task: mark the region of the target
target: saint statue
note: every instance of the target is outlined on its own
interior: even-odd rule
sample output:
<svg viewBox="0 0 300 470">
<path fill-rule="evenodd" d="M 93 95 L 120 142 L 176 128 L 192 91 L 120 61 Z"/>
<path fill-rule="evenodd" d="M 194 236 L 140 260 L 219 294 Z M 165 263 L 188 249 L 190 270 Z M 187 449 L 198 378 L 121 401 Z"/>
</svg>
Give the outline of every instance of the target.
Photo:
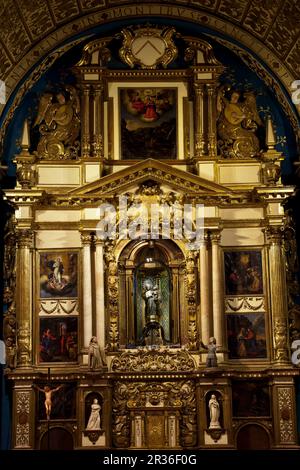
<svg viewBox="0 0 300 470">
<path fill-rule="evenodd" d="M 96 336 L 93 336 L 90 341 L 88 351 L 88 364 L 90 369 L 98 369 L 104 366 L 105 366 L 105 364 L 102 358 L 100 347 Z"/>
<path fill-rule="evenodd" d="M 203 344 L 202 340 L 201 342 L 201 346 L 208 351 L 206 362 L 206 367 L 217 367 L 217 357 L 216 353 L 217 349 L 216 340 L 214 337 L 211 337 L 207 346 Z"/>
<path fill-rule="evenodd" d="M 216 395 L 212 394 L 210 399 L 209 402 L 210 420 L 209 429 L 221 429 L 221 426 L 219 422 L 220 414 L 220 406 L 216 397 Z"/>
<path fill-rule="evenodd" d="M 99 430 L 101 429 L 100 424 L 100 413 L 101 407 L 99 403 L 97 398 L 96 397 L 93 401 L 93 403 L 91 406 L 91 411 L 89 419 L 87 425 L 86 429 L 89 430 Z"/>
<path fill-rule="evenodd" d="M 145 311 L 146 323 L 153 322 L 158 322 L 159 318 L 159 311 L 160 295 L 157 286 L 153 286 L 152 282 L 150 280 L 146 280 L 144 286 L 144 290 L 143 297 L 145 301 Z"/>
<path fill-rule="evenodd" d="M 154 345 L 159 346 L 164 344 L 164 333 L 163 328 L 159 322 L 160 314 L 160 307 L 161 297 L 159 291 L 158 286 L 154 285 L 150 279 L 147 279 L 144 284 L 143 298 L 145 302 L 145 326 L 143 332 L 142 343 L 149 347 Z"/>
</svg>

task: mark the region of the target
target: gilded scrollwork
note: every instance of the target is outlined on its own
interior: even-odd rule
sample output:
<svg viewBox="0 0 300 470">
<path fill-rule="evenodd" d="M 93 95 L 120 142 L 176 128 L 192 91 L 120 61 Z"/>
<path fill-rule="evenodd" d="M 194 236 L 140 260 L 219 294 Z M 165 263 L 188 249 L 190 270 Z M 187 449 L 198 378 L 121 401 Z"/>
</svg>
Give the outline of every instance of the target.
<svg viewBox="0 0 300 470">
<path fill-rule="evenodd" d="M 175 28 L 168 27 L 163 29 L 159 29 L 148 26 L 147 27 L 134 30 L 130 28 L 123 29 L 121 33 L 123 37 L 123 45 L 119 52 L 121 60 L 132 68 L 137 65 L 143 69 L 156 69 L 160 64 L 165 68 L 176 58 L 178 51 L 172 39 L 176 31 Z"/>
<path fill-rule="evenodd" d="M 30 402 L 30 391 L 17 391 L 16 394 L 16 411 L 17 415 L 16 436 L 16 448 L 28 448 L 30 444 L 30 429 L 29 424 Z"/>
<path fill-rule="evenodd" d="M 114 252 L 114 245 L 113 240 L 105 244 L 105 258 L 107 269 L 107 285 L 108 307 L 108 312 L 110 324 L 109 325 L 108 340 L 107 351 L 114 351 L 118 350 L 119 344 L 119 287 L 118 266 Z"/>
<path fill-rule="evenodd" d="M 299 263 L 297 251 L 296 231 L 292 208 L 285 211 L 286 218 L 283 235 L 283 243 L 285 255 L 287 284 L 288 304 L 289 330 L 291 342 L 300 338 L 300 306 L 295 303 L 296 298 L 299 293 L 299 284 L 297 278 L 297 274 L 299 270 Z"/>
<path fill-rule="evenodd" d="M 239 159 L 245 159 L 259 156 L 260 148 L 259 141 L 255 133 L 259 125 L 262 125 L 256 106 L 256 98 L 254 92 L 240 92 L 235 90 L 231 90 L 229 86 L 222 85 L 218 91 L 217 104 L 219 115 L 217 127 L 219 138 L 218 145 L 222 156 L 226 158 Z M 229 93 L 229 99 L 226 97 Z"/>
<path fill-rule="evenodd" d="M 196 303 L 197 293 L 196 281 L 195 264 L 195 255 L 191 250 L 188 254 L 186 261 L 186 299 L 188 311 L 188 317 L 189 319 L 187 337 L 188 335 L 188 350 L 197 350 L 198 344 L 198 336 L 196 320 L 195 319 L 197 307 Z"/>
<path fill-rule="evenodd" d="M 187 350 L 173 350 L 162 347 L 158 350 L 156 349 L 150 350 L 146 349 L 135 351 L 126 351 L 114 358 L 111 364 L 111 370 L 114 371 L 146 372 L 161 371 L 190 371 L 195 370 L 195 364 L 193 359 Z"/>
<path fill-rule="evenodd" d="M 69 85 L 65 87 L 65 91 L 60 91 L 55 95 L 52 93 L 46 93 L 41 97 L 39 105 L 38 114 L 33 126 L 39 126 L 39 131 L 41 136 L 37 148 L 37 154 L 38 158 L 52 160 L 64 160 L 77 158 L 79 149 L 79 143 L 78 138 L 80 130 L 80 101 L 76 89 Z"/>
<path fill-rule="evenodd" d="M 196 445 L 197 433 L 197 429 L 195 385 L 193 381 L 189 380 L 183 380 L 176 382 L 171 381 L 165 382 L 116 382 L 114 387 L 113 400 L 113 418 L 112 433 L 114 446 L 119 447 L 128 447 L 130 442 L 130 411 L 138 408 L 148 409 L 160 407 L 162 409 L 166 407 L 179 411 L 180 435 L 179 441 L 183 447 Z"/>
<path fill-rule="evenodd" d="M 11 215 L 6 223 L 4 231 L 4 253 L 3 276 L 4 285 L 3 296 L 3 303 L 6 308 L 6 312 L 4 316 L 3 328 L 4 332 L 4 338 L 6 349 L 6 367 L 11 370 L 16 367 L 16 353 L 17 349 L 16 344 L 17 327 L 15 303 L 16 285 L 16 249 L 17 237 L 15 229 L 15 219 L 13 215 Z"/>
<path fill-rule="evenodd" d="M 280 361 L 286 361 L 288 357 L 287 344 L 287 336 L 288 332 L 287 327 L 287 322 L 285 318 L 278 318 L 275 320 L 274 327 L 274 344 L 275 356 L 275 360 Z"/>
<path fill-rule="evenodd" d="M 280 438 L 281 442 L 293 442 L 295 438 L 294 433 L 293 417 L 292 402 L 292 394 L 293 392 L 291 388 L 287 387 L 280 387 L 278 390 L 278 398 L 279 416 L 280 418 L 279 422 L 280 432 Z"/>
<path fill-rule="evenodd" d="M 134 386 L 120 382 L 116 382 L 114 388 L 113 400 L 112 407 L 112 417 L 113 421 L 112 426 L 112 433 L 113 445 L 116 447 L 122 447 L 120 448 L 128 447 L 130 442 L 130 425 L 129 414 L 127 408 L 127 403 L 131 390 Z"/>
<path fill-rule="evenodd" d="M 18 343 L 17 353 L 18 365 L 22 367 L 22 365 L 26 367 L 30 365 L 31 361 L 31 332 L 28 321 L 23 321 L 19 326 L 17 338 L 17 345 Z"/>
</svg>

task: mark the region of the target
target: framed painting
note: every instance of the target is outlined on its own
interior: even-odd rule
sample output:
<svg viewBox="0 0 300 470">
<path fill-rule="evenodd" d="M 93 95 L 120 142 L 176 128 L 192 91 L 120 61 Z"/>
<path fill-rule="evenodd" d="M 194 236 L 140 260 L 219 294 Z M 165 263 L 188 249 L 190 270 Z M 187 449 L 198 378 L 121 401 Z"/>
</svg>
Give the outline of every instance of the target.
<svg viewBox="0 0 300 470">
<path fill-rule="evenodd" d="M 40 298 L 46 298 L 77 297 L 77 277 L 78 255 L 76 252 L 46 252 L 40 253 Z"/>
<path fill-rule="evenodd" d="M 232 382 L 232 393 L 233 415 L 235 417 L 244 417 L 260 416 L 270 417 L 270 394 L 268 382 L 264 380 L 248 381 L 236 380 Z"/>
<path fill-rule="evenodd" d="M 226 315 L 227 321 L 227 332 L 229 355 L 229 359 L 250 359 L 267 358 L 265 322 L 265 317 L 263 313 L 248 313 L 246 314 L 230 314 Z"/>
<path fill-rule="evenodd" d="M 225 289 L 226 295 L 250 295 L 254 294 L 256 295 L 263 294 L 262 263 L 262 256 L 261 251 L 248 250 L 250 251 L 224 251 L 225 273 Z"/>
<path fill-rule="evenodd" d="M 40 318 L 40 336 L 39 359 L 40 362 L 76 362 L 78 353 L 78 317 L 53 317 Z"/>
<path fill-rule="evenodd" d="M 120 133 L 121 159 L 127 159 L 156 158 L 173 159 L 177 158 L 177 88 L 155 87 L 138 87 L 124 87 L 119 89 L 120 117 L 121 121 L 120 126 Z"/>
</svg>

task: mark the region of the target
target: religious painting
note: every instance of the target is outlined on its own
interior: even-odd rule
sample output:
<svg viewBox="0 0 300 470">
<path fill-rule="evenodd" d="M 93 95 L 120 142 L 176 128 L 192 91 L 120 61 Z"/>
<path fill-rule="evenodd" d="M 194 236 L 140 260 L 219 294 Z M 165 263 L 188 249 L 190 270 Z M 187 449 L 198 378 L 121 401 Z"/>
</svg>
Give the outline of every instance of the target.
<svg viewBox="0 0 300 470">
<path fill-rule="evenodd" d="M 242 295 L 263 294 L 262 265 L 262 260 L 261 251 L 228 251 L 224 252 L 225 270 L 225 287 L 227 295 Z"/>
<path fill-rule="evenodd" d="M 77 317 L 56 317 L 44 318 L 40 318 L 40 350 L 39 352 L 40 362 L 77 362 L 78 346 L 78 321 Z"/>
<path fill-rule="evenodd" d="M 265 358 L 267 357 L 265 324 L 265 317 L 263 313 L 248 313 L 246 314 L 232 314 L 226 315 L 227 319 L 227 331 L 229 355 L 229 359 L 250 359 Z"/>
<path fill-rule="evenodd" d="M 174 88 L 142 87 L 120 88 L 121 142 L 121 154 L 123 159 L 157 158 L 172 159 L 177 158 L 177 90 Z"/>
<path fill-rule="evenodd" d="M 252 382 L 246 381 L 236 380 L 232 382 L 232 392 L 233 414 L 234 417 L 268 416 L 270 416 L 270 394 L 268 382 L 264 380 L 250 381 Z"/>
<path fill-rule="evenodd" d="M 40 420 L 44 420 L 48 417 L 46 416 L 45 403 L 45 394 L 42 390 L 43 390 L 45 386 L 49 386 L 50 390 L 52 390 L 51 397 L 51 412 L 50 419 L 74 419 L 76 416 L 76 383 L 68 382 L 70 383 L 60 383 L 51 381 L 50 385 L 47 383 L 38 384 L 39 393 L 38 394 L 38 415 Z"/>
<path fill-rule="evenodd" d="M 77 297 L 77 266 L 78 264 L 77 253 L 73 252 L 49 252 L 45 253 L 40 253 L 40 298 L 69 297 Z"/>
</svg>

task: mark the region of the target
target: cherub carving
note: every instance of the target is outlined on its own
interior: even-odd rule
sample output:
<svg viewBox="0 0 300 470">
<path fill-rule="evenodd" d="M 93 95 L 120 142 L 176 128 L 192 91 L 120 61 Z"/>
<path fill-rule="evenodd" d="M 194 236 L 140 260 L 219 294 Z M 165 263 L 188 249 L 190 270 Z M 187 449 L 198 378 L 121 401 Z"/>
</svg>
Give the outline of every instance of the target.
<svg viewBox="0 0 300 470">
<path fill-rule="evenodd" d="M 41 97 L 37 117 L 35 121 L 34 126 L 38 125 L 41 136 L 37 148 L 38 157 L 52 160 L 76 158 L 79 147 L 79 141 L 77 141 L 80 129 L 80 101 L 74 86 L 67 85 L 65 91 L 67 92 L 60 92 L 55 95 L 51 93 L 46 93 Z"/>
<path fill-rule="evenodd" d="M 218 123 L 218 145 L 223 157 L 241 159 L 252 158 L 258 156 L 260 149 L 259 141 L 255 133 L 259 125 L 262 125 L 256 106 L 256 98 L 254 92 L 242 92 L 232 90 L 227 86 L 222 86 L 219 90 L 217 100 L 217 109 L 219 114 Z M 230 97 L 228 100 L 225 92 L 229 92 Z"/>
</svg>

